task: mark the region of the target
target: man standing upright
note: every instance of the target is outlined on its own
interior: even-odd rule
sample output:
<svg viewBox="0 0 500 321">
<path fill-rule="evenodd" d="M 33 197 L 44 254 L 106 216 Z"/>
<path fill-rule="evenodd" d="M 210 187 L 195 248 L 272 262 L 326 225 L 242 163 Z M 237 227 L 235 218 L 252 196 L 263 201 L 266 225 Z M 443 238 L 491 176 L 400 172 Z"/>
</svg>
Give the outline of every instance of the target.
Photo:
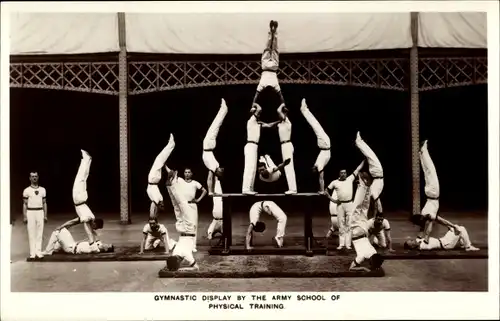
<svg viewBox="0 0 500 321">
<path fill-rule="evenodd" d="M 256 103 L 258 97 L 261 91 L 267 87 L 272 87 L 279 96 L 282 104 L 286 103 L 285 102 L 278 82 L 277 73 L 279 66 L 279 60 L 278 43 L 277 32 L 278 22 L 271 20 L 270 23 L 270 30 L 268 34 L 268 38 L 266 47 L 263 52 L 261 59 L 261 64 L 262 72 L 260 81 L 258 85 L 256 93 L 254 97 L 253 103 Z"/>
<path fill-rule="evenodd" d="M 346 170 L 342 169 L 339 174 L 339 178 L 333 181 L 328 185 L 326 193 L 329 198 L 331 203 L 337 204 L 335 213 L 337 214 L 338 220 L 337 222 L 339 231 L 339 245 L 337 249 L 341 251 L 344 247 L 350 250 L 351 248 L 351 238 L 349 222 L 353 211 L 354 211 L 353 204 L 353 184 L 356 177 L 364 164 L 364 160 L 349 177 Z M 332 190 L 332 196 L 329 195 L 328 190 Z M 332 197 L 334 192 L 336 194 L 336 198 Z"/>
<path fill-rule="evenodd" d="M 186 168 L 184 171 L 184 178 L 178 178 L 178 183 L 180 191 L 179 191 L 184 197 L 188 201 L 188 205 L 192 211 L 196 212 L 196 217 L 198 217 L 198 211 L 197 204 L 204 198 L 208 191 L 197 181 L 192 179 L 193 174 L 191 168 Z M 193 252 L 197 252 L 196 245 L 196 237 L 195 235 L 194 243 Z M 201 191 L 200 197 L 196 198 L 196 191 Z M 195 233 L 197 236 L 197 228 Z"/>
<path fill-rule="evenodd" d="M 284 193 L 288 195 L 297 193 L 296 177 L 294 167 L 294 160 L 293 156 L 294 152 L 294 148 L 291 139 L 292 125 L 288 117 L 288 110 L 283 103 L 279 107 L 277 111 L 280 120 L 277 126 L 278 126 L 279 140 L 280 138 L 282 155 L 283 160 L 290 160 L 289 164 L 284 167 L 285 175 L 287 180 L 288 190 Z"/>
<path fill-rule="evenodd" d="M 42 244 L 44 224 L 47 220 L 47 213 L 46 192 L 45 188 L 39 186 L 39 174 L 35 171 L 30 173 L 30 179 L 31 185 L 23 190 L 23 219 L 24 223 L 27 223 L 29 242 L 30 259 L 43 258 L 42 249 Z"/>
<path fill-rule="evenodd" d="M 247 123 L 247 142 L 244 148 L 245 161 L 242 186 L 242 194 L 249 195 L 255 195 L 254 187 L 255 177 L 257 169 L 258 145 L 260 140 L 261 128 L 271 128 L 277 125 L 279 122 L 274 122 L 269 124 L 259 121 L 262 110 L 261 106 L 254 103 L 250 111 L 251 115 Z"/>
</svg>

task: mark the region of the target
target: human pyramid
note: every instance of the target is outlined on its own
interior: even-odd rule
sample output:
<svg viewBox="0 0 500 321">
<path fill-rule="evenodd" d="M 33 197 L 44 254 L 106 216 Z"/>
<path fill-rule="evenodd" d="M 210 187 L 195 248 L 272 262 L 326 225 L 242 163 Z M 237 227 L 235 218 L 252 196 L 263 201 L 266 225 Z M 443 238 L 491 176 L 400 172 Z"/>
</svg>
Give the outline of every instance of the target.
<svg viewBox="0 0 500 321">
<path fill-rule="evenodd" d="M 219 130 L 228 112 L 226 101 L 222 99 L 220 108 L 209 128 L 203 141 L 202 159 L 208 171 L 207 191 L 197 182 L 190 179 L 190 171 L 181 179 L 177 171 L 168 167 L 167 162 L 175 147 L 174 135 L 170 134 L 168 143 L 155 159 L 148 176 L 147 194 L 151 202 L 149 222 L 144 227 L 140 253 L 157 248 L 162 242 L 168 255 L 167 268 L 172 271 L 187 271 L 200 269 L 192 253 L 196 251 L 196 240 L 198 225 L 198 213 L 197 204 L 207 193 L 213 200 L 213 219 L 207 231 L 207 238 L 212 239 L 216 233 L 222 234 L 223 195 L 221 184 L 224 174 L 224 169 L 215 158 L 214 151 Z M 325 188 L 324 179 L 324 170 L 331 158 L 330 139 L 303 99 L 301 104 L 300 111 L 316 135 L 319 154 L 311 170 L 318 177 L 318 193 L 330 199 L 331 226 L 327 238 L 336 230 L 339 234 L 339 250 L 355 248 L 356 256 L 350 266 L 351 270 L 366 270 L 379 268 L 384 261 L 373 245 L 385 247 L 392 251 L 389 222 L 384 217 L 380 198 L 385 184 L 382 165 L 374 151 L 369 147 L 358 132 L 354 141 L 355 145 L 365 158 L 350 176 L 346 170 L 341 170 L 339 177 Z M 294 166 L 294 149 L 291 139 L 292 126 L 277 77 L 279 62 L 277 22 L 271 20 L 267 43 L 261 59 L 262 74 L 250 111 L 251 116 L 247 122 L 247 142 L 244 148 L 245 161 L 242 188 L 242 195 L 255 195 L 254 182 L 257 173 L 263 182 L 274 182 L 280 179 L 283 172 L 289 188 L 283 194 L 290 195 L 298 194 Z M 405 248 L 422 250 L 439 249 L 453 249 L 459 245 L 468 250 L 477 250 L 471 243 L 465 228 L 452 223 L 437 215 L 439 208 L 439 183 L 436 170 L 428 152 L 426 140 L 421 148 L 420 157 L 426 183 L 425 190 L 427 201 L 421 213 L 412 217 L 411 221 L 421 229 L 416 239 L 405 242 Z M 75 207 L 79 217 L 60 226 L 54 232 L 45 253 L 49 254 L 59 249 L 69 253 L 96 253 L 113 250 L 113 246 L 100 243 L 95 230 L 103 227 L 103 220 L 95 218 L 87 205 L 86 181 L 89 174 L 91 159 L 87 152 L 82 151 L 82 159 L 73 190 Z M 260 220 L 260 214 L 265 213 L 277 219 L 277 231 L 273 240 L 277 248 L 283 247 L 287 215 L 274 201 L 264 199 L 254 203 L 249 210 L 250 223 L 246 232 L 245 246 L 248 251 L 252 250 L 253 232 L 262 233 L 266 228 L 265 223 Z M 177 241 L 169 238 L 167 227 L 158 223 L 158 211 L 164 209 L 164 200 L 159 188 L 163 169 L 167 172 L 166 185 L 174 210 L 179 237 Z M 258 156 L 258 150 L 261 128 L 277 128 L 280 140 L 283 162 L 276 166 L 269 155 Z M 263 108 L 256 102 L 261 91 L 269 86 L 279 95 L 281 102 L 277 109 L 278 121 L 265 123 L 259 119 Z M 90 241 L 85 244 L 73 240 L 66 228 L 80 223 L 84 225 Z M 434 222 L 449 227 L 449 232 L 440 239 L 429 237 Z M 202 189 L 202 195 L 196 199 L 195 192 Z M 353 187 L 356 177 L 358 182 L 355 193 Z M 373 217 L 367 218 L 370 209 Z M 362 265 L 366 261 L 369 268 Z"/>
</svg>

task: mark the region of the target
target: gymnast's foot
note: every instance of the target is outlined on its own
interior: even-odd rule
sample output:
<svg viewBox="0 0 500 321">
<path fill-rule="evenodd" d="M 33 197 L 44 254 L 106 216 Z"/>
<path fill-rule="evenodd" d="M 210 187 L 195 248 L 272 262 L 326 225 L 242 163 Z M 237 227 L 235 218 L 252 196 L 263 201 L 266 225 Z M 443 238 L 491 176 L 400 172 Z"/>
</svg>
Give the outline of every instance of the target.
<svg viewBox="0 0 500 321">
<path fill-rule="evenodd" d="M 289 190 L 285 192 L 286 195 L 290 195 L 297 194 L 297 191 L 293 191 Z"/>
<path fill-rule="evenodd" d="M 258 193 L 254 191 L 253 191 L 243 191 L 242 194 L 247 195 L 254 195 Z"/>
</svg>

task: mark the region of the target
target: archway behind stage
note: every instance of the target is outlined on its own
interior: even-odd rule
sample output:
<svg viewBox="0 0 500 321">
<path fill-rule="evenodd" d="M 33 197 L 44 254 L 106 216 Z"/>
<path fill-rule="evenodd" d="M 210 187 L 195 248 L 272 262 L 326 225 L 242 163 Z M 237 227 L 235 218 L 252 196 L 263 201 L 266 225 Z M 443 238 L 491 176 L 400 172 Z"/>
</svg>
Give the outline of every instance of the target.
<svg viewBox="0 0 500 321">
<path fill-rule="evenodd" d="M 119 172 L 118 97 L 104 95 L 34 89 L 11 89 L 11 205 L 13 212 L 20 213 L 22 208 L 21 192 L 28 184 L 28 172 L 34 168 L 40 172 L 42 185 L 47 187 L 51 213 L 72 212 L 71 188 L 79 163 L 79 148 L 86 148 L 94 157 L 88 185 L 89 202 L 95 212 L 119 212 Z M 383 198 L 386 210 L 409 210 L 411 206 L 411 163 L 409 93 L 364 88 L 302 85 L 283 85 L 283 93 L 288 106 L 293 127 L 292 139 L 295 149 L 295 164 L 299 191 L 316 191 L 316 178 L 312 176 L 310 170 L 318 154 L 315 135 L 299 111 L 301 99 L 305 97 L 311 110 L 330 136 L 332 143 L 332 158 L 324 173 L 327 183 L 335 178 L 340 167 L 352 171 L 363 158 L 353 145 L 357 129 L 378 155 L 384 167 L 385 184 Z M 251 85 L 196 88 L 162 92 L 129 97 L 130 123 L 130 168 L 132 213 L 147 212 L 149 202 L 146 194 L 147 174 L 156 155 L 167 143 L 170 132 L 174 133 L 177 145 L 168 165 L 175 168 L 192 167 L 196 179 L 206 186 L 206 171 L 201 158 L 202 140 L 220 105 L 220 99 L 224 96 L 229 107 L 229 112 L 221 128 L 215 153 L 219 162 L 225 166 L 227 175 L 223 187 L 225 192 L 240 192 L 243 168 L 243 149 L 246 139 L 246 121 L 256 86 Z M 429 149 L 437 168 L 441 185 L 441 209 L 446 210 L 487 210 L 487 86 L 473 86 L 421 93 L 421 139 L 429 138 Z M 281 162 L 281 154 L 276 130 L 266 130 L 262 132 L 260 150 L 264 153 L 269 153 L 275 162 Z M 272 94 L 264 93 L 261 102 L 264 108 L 263 120 L 267 122 L 274 120 L 277 103 Z M 256 180 L 256 189 L 270 192 L 285 191 L 286 181 L 282 179 L 275 187 L 265 186 Z M 204 201 L 199 208 L 210 212 L 211 201 Z M 168 196 L 162 186 L 167 205 L 169 206 Z"/>
</svg>

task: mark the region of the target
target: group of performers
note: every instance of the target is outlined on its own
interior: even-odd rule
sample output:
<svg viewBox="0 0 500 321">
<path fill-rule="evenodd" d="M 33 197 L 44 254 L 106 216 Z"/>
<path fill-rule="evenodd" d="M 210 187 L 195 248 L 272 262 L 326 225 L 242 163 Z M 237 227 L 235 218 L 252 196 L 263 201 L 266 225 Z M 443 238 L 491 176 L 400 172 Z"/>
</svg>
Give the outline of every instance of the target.
<svg viewBox="0 0 500 321">
<path fill-rule="evenodd" d="M 195 270 L 199 268 L 193 254 L 196 250 L 196 241 L 198 230 L 198 203 L 208 194 L 213 200 L 213 219 L 207 231 L 207 238 L 212 239 L 216 233 L 222 233 L 223 194 L 221 184 L 224 174 L 224 169 L 213 155 L 218 134 L 229 109 L 223 98 L 220 107 L 204 138 L 202 158 L 208 172 L 207 189 L 192 178 L 193 172 L 186 168 L 181 178 L 177 170 L 168 168 L 167 162 L 175 147 L 174 135 L 170 134 L 168 143 L 157 156 L 148 175 L 147 194 L 151 202 L 148 223 L 144 226 L 140 252 L 156 249 L 162 245 L 168 254 L 167 267 L 171 270 Z M 384 185 L 384 178 L 382 164 L 375 153 L 357 133 L 354 143 L 365 159 L 349 176 L 344 168 L 340 171 L 339 178 L 333 181 L 325 189 L 324 170 L 330 159 L 330 139 L 303 99 L 301 104 L 300 111 L 316 135 L 319 154 L 312 168 L 312 173 L 318 176 L 318 192 L 330 200 L 331 225 L 327 237 L 338 231 L 339 250 L 355 248 L 356 256 L 350 267 L 353 271 L 379 268 L 384 261 L 374 246 L 393 251 L 389 222 L 384 216 L 380 198 Z M 279 63 L 277 31 L 278 23 L 271 20 L 267 44 L 261 58 L 262 74 L 250 111 L 250 117 L 247 123 L 247 142 L 244 148 L 245 163 L 241 193 L 245 195 L 255 195 L 254 182 L 256 175 L 264 182 L 276 182 L 284 173 L 288 186 L 287 195 L 297 194 L 294 161 L 294 149 L 291 139 L 292 126 L 278 81 L 277 74 Z M 82 158 L 73 189 L 73 199 L 78 217 L 58 227 L 52 234 L 46 249 L 42 254 L 39 245 L 31 245 L 31 240 L 38 240 L 35 232 L 30 234 L 30 258 L 41 257 L 57 251 L 76 254 L 106 252 L 113 251 L 114 247 L 99 240 L 96 231 L 104 226 L 102 219 L 96 218 L 86 203 L 88 197 L 86 185 L 92 159 L 88 153 L 82 150 Z M 405 248 L 425 250 L 436 249 L 452 249 L 460 245 L 468 251 L 479 250 L 471 244 L 466 228 L 452 223 L 437 215 L 439 207 L 439 181 L 425 141 L 419 153 L 426 183 L 425 190 L 427 201 L 421 213 L 412 217 L 411 221 L 421 229 L 415 238 L 405 242 Z M 264 212 L 277 219 L 277 231 L 273 239 L 276 247 L 283 247 L 287 216 L 276 202 L 265 199 L 253 204 L 249 210 L 249 223 L 245 240 L 246 250 L 252 250 L 253 233 L 263 232 L 266 227 L 260 216 Z M 268 154 L 258 157 L 258 146 L 262 128 L 276 128 L 280 139 L 283 162 L 276 165 Z M 162 178 L 163 170 L 166 174 L 166 187 L 174 210 L 176 221 L 175 227 L 179 234 L 178 240 L 170 239 L 167 228 L 158 222 L 158 212 L 166 207 L 158 185 Z M 277 110 L 277 121 L 265 124 L 259 119 L 263 108 L 256 102 L 260 92 L 269 86 L 279 95 L 281 102 Z M 89 241 L 75 242 L 67 228 L 82 223 Z M 429 236 L 435 223 L 446 226 L 450 231 L 443 237 L 437 240 Z M 25 194 L 25 218 L 30 210 L 27 202 L 33 191 L 26 189 Z M 358 182 L 354 192 L 354 181 Z"/>
</svg>

